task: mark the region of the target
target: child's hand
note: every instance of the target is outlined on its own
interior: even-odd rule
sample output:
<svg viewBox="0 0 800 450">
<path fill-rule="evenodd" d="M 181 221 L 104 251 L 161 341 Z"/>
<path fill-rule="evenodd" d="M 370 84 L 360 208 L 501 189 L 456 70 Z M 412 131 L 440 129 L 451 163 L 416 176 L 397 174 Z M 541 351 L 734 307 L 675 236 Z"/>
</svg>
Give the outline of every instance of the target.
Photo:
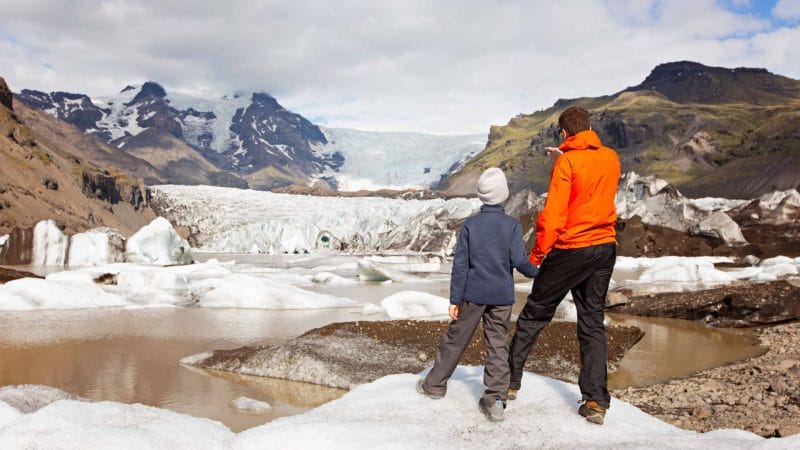
<svg viewBox="0 0 800 450">
<path fill-rule="evenodd" d="M 460 309 L 460 305 L 452 305 L 452 303 L 449 307 L 449 315 L 452 320 L 456 322 L 458 315 Z"/>
</svg>

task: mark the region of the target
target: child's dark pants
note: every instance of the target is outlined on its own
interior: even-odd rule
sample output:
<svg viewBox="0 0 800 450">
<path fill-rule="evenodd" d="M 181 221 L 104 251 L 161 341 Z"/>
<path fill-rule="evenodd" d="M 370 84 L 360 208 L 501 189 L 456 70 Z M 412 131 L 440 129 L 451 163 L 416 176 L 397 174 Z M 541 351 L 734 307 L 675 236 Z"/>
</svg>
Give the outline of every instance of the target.
<svg viewBox="0 0 800 450">
<path fill-rule="evenodd" d="M 484 374 L 484 383 L 486 387 L 482 400 L 484 404 L 491 405 L 498 399 L 506 402 L 510 376 L 508 361 L 508 329 L 511 315 L 512 305 L 483 305 L 464 301 L 461 305 L 457 320 L 450 323 L 448 331 L 441 339 L 437 351 L 434 365 L 423 383 L 426 390 L 438 395 L 445 395 L 447 388 L 447 383 L 459 362 L 481 320 L 484 325 L 485 344 L 487 351 Z"/>
</svg>

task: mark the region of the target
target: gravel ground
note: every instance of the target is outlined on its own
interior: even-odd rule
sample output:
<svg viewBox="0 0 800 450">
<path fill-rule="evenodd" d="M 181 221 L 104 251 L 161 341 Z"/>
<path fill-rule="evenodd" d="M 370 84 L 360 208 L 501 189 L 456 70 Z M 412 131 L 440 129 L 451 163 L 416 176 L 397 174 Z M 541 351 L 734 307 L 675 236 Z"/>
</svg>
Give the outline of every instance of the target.
<svg viewBox="0 0 800 450">
<path fill-rule="evenodd" d="M 800 433 L 800 322 L 764 327 L 756 331 L 762 344 L 768 351 L 763 355 L 743 362 L 699 372 L 688 378 L 640 388 L 628 388 L 611 392 L 615 397 L 628 402 L 657 417 L 679 427 L 703 432 L 723 428 L 735 428 L 747 430 L 765 437 L 785 436 Z"/>
</svg>

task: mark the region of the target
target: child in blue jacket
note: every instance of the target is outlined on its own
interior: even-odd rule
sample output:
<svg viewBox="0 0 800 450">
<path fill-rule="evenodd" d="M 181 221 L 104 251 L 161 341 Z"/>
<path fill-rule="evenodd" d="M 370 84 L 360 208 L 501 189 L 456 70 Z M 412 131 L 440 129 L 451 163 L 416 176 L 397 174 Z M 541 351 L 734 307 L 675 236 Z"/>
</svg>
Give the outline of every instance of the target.
<svg viewBox="0 0 800 450">
<path fill-rule="evenodd" d="M 461 229 L 452 268 L 449 315 L 452 320 L 447 333 L 440 341 L 433 367 L 425 378 L 417 383 L 417 392 L 437 399 L 445 395 L 448 381 L 454 371 L 479 323 L 484 321 L 486 354 L 484 377 L 486 389 L 479 402 L 479 409 L 492 421 L 503 421 L 510 378 L 507 337 L 514 296 L 513 268 L 532 278 L 538 274 L 538 268 L 529 262 L 525 248 L 519 221 L 507 215 L 501 205 L 508 197 L 509 192 L 506 177 L 500 168 L 489 168 L 478 178 L 477 193 L 483 204 L 479 212 L 466 220 Z"/>
</svg>

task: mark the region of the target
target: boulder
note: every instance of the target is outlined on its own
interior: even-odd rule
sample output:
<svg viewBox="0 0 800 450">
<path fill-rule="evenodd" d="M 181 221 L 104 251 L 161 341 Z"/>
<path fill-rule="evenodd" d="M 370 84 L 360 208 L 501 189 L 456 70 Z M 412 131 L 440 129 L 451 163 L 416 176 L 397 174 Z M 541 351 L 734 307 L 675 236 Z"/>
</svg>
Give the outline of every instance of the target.
<svg viewBox="0 0 800 450">
<path fill-rule="evenodd" d="M 689 230 L 691 234 L 703 236 L 718 240 L 730 245 L 745 245 L 747 243 L 738 224 L 729 216 L 725 213 L 720 211 L 714 211 L 706 218 L 700 222 L 691 226 Z"/>
</svg>

